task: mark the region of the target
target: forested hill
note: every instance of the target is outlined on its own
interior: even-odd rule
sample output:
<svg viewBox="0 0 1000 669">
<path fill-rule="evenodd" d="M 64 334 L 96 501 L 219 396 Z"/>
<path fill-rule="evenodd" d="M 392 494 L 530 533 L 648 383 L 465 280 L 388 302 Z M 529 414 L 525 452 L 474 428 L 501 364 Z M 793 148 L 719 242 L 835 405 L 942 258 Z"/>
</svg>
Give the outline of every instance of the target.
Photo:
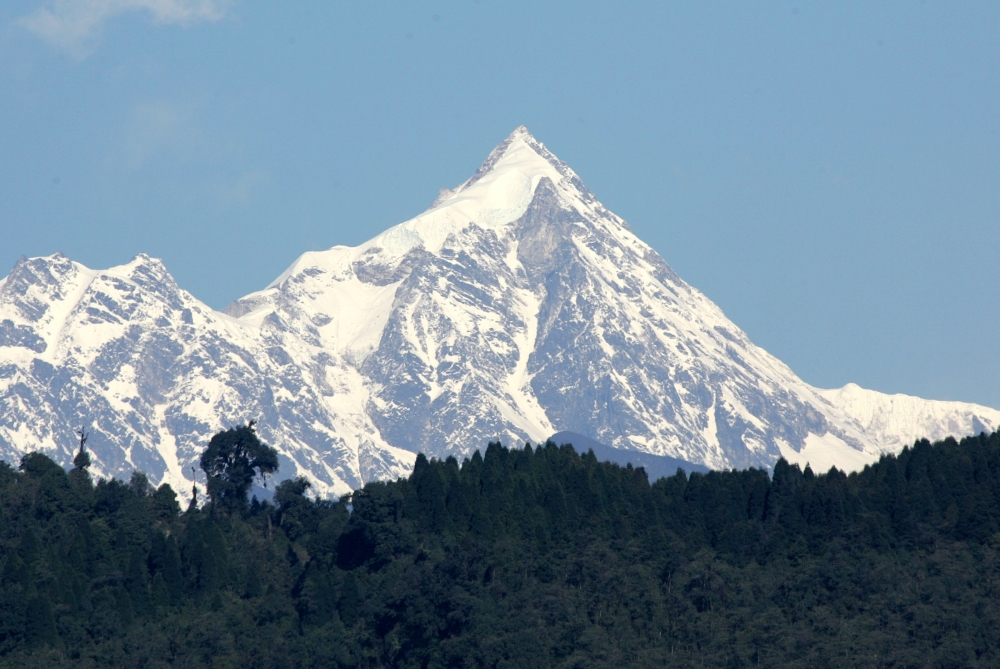
<svg viewBox="0 0 1000 669">
<path fill-rule="evenodd" d="M 761 470 L 676 475 L 650 484 L 642 469 L 622 468 L 553 444 L 510 451 L 494 443 L 464 463 L 419 459 L 409 480 L 369 484 L 348 502 L 314 501 L 301 479 L 283 482 L 271 503 L 180 509 L 170 488 L 151 489 L 144 477 L 93 484 L 84 466 L 67 473 L 41 454 L 27 455 L 18 470 L 0 464 L 0 667 L 49 667 L 741 667 L 982 667 L 1000 665 L 1000 435 L 937 443 L 921 442 L 856 474 L 804 472 L 780 460 L 771 479 Z"/>
</svg>

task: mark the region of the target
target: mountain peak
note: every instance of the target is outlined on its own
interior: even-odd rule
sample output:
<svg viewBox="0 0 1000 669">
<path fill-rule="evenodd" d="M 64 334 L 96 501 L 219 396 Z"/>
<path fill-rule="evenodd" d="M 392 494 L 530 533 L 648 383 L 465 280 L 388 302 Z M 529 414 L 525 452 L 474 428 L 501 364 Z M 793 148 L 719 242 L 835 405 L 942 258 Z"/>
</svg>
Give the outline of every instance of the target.
<svg viewBox="0 0 1000 669">
<path fill-rule="evenodd" d="M 477 174 L 422 213 L 357 246 L 305 253 L 269 287 L 236 302 L 223 317 L 178 288 L 161 262 L 144 254 L 108 270 L 91 270 L 61 255 L 22 260 L 0 285 L 0 458 L 16 462 L 27 450 L 40 449 L 69 464 L 78 446 L 71 426 L 93 416 L 95 475 L 120 477 L 135 468 L 187 491 L 184 476 L 216 429 L 242 416 L 260 416 L 262 435 L 281 453 L 283 476 L 308 475 L 320 494 L 343 494 L 369 480 L 405 475 L 419 450 L 432 457 L 464 456 L 491 441 L 522 443 L 569 431 L 625 452 L 634 465 L 657 461 L 651 453 L 720 468 L 771 467 L 780 458 L 823 472 L 831 466 L 854 470 L 921 437 L 936 439 L 995 430 L 1000 424 L 1000 411 L 978 406 L 882 395 L 853 386 L 827 392 L 810 386 L 747 337 L 717 306 L 681 280 L 664 261 L 587 191 L 577 176 L 522 125 L 493 150 Z"/>
<path fill-rule="evenodd" d="M 572 177 L 576 176 L 568 166 L 560 160 L 529 132 L 526 126 L 520 125 L 506 139 L 494 148 L 470 179 L 456 190 L 460 190 L 470 187 L 487 175 L 510 164 L 517 167 L 521 171 L 551 171 L 553 167 L 560 177 Z"/>
<path fill-rule="evenodd" d="M 553 185 L 561 198 L 571 206 L 585 208 L 598 203 L 573 171 L 530 134 L 525 126 L 519 126 L 493 150 L 472 177 L 454 189 L 442 189 L 430 208 L 416 217 L 389 229 L 366 244 L 365 249 L 376 247 L 392 256 L 401 256 L 418 246 L 436 254 L 449 236 L 471 224 L 484 229 L 500 230 L 519 219 L 528 208 L 540 183 L 545 179 Z"/>
<path fill-rule="evenodd" d="M 532 141 L 537 142 L 525 125 L 520 125 L 508 136 L 507 141 L 513 141 L 511 140 L 521 139 L 525 141 Z"/>
</svg>

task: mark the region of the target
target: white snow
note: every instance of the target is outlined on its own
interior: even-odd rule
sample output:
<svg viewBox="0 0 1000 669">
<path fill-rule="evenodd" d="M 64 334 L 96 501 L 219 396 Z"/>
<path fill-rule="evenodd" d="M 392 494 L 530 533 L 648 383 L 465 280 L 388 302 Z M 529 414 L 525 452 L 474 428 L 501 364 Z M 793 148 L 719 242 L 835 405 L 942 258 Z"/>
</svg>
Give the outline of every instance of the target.
<svg viewBox="0 0 1000 669">
<path fill-rule="evenodd" d="M 902 394 L 886 394 L 864 389 L 854 384 L 848 384 L 841 389 L 821 390 L 817 392 L 859 423 L 864 432 L 873 440 L 882 453 L 896 452 L 920 439 L 939 440 L 949 436 L 959 438 L 973 434 L 978 431 L 973 422 L 974 416 L 987 431 L 996 430 L 1000 425 L 1000 411 L 984 406 L 961 402 L 929 400 Z"/>
<path fill-rule="evenodd" d="M 520 319 L 526 326 L 513 334 L 518 350 L 517 364 L 506 380 L 506 394 L 513 399 L 519 416 L 513 422 L 520 425 L 535 442 L 542 442 L 556 432 L 545 411 L 536 398 L 530 386 L 531 376 L 527 370 L 529 358 L 534 350 L 538 331 L 539 298 L 530 290 L 521 289 L 516 293 L 514 303 Z"/>
<path fill-rule="evenodd" d="M 456 233 L 471 223 L 484 228 L 500 230 L 525 214 L 540 180 L 545 176 L 558 185 L 564 177 L 557 168 L 530 145 L 536 142 L 526 131 L 519 129 L 508 138 L 508 146 L 489 172 L 473 183 L 467 182 L 446 193 L 428 210 L 416 217 L 393 227 L 358 248 L 366 250 L 375 247 L 383 249 L 390 256 L 401 256 L 415 247 L 420 246 L 433 253 L 439 252 L 449 235 Z"/>
<path fill-rule="evenodd" d="M 807 464 L 817 474 L 825 473 L 834 466 L 843 471 L 849 472 L 858 471 L 878 459 L 880 454 L 856 450 L 834 434 L 828 432 L 822 435 L 809 433 L 805 440 L 805 445 L 800 451 L 796 451 L 784 441 L 778 441 L 782 456 L 792 464 L 798 464 L 804 470 Z"/>
<path fill-rule="evenodd" d="M 155 424 L 159 429 L 160 441 L 158 451 L 166 464 L 167 472 L 159 483 L 168 482 L 177 494 L 186 499 L 190 499 L 187 495 L 188 480 L 185 476 L 183 468 L 177 457 L 178 447 L 174 437 L 167 428 L 165 416 L 166 405 L 162 405 L 156 408 L 155 419 Z"/>
</svg>

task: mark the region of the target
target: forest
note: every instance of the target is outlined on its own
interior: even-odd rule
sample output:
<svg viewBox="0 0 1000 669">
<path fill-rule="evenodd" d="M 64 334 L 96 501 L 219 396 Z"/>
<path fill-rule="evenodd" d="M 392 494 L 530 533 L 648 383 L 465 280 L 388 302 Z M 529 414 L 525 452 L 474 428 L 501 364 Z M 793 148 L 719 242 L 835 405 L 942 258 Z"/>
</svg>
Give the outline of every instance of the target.
<svg viewBox="0 0 1000 669">
<path fill-rule="evenodd" d="M 1000 433 L 934 443 L 922 441 L 848 476 L 835 469 L 818 473 L 779 460 L 774 469 L 677 474 L 650 483 L 644 469 L 601 463 L 592 453 L 553 443 L 509 449 L 494 442 L 464 461 L 418 458 L 411 477 L 371 484 L 340 500 L 315 499 L 303 477 L 280 482 L 271 501 L 246 500 L 253 478 L 275 472 L 277 461 L 250 424 L 216 434 L 201 460 L 209 485 L 185 510 L 167 484 L 154 489 L 139 471 L 128 481 L 93 479 L 84 447 L 68 472 L 40 452 L 26 455 L 17 466 L 0 463 L 0 667 L 290 667 L 993 667 L 1000 661 Z"/>
</svg>

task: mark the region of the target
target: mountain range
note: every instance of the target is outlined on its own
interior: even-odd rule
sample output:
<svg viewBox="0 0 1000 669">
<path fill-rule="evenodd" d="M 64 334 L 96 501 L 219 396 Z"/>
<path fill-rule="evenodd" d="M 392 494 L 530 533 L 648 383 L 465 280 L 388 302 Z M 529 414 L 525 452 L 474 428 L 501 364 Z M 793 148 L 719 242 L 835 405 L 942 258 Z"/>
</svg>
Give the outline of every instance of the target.
<svg viewBox="0 0 1000 669">
<path fill-rule="evenodd" d="M 435 457 L 465 457 L 494 439 L 510 446 L 569 432 L 609 447 L 716 468 L 771 467 L 780 457 L 826 471 L 832 465 L 850 471 L 921 438 L 938 439 L 1000 428 L 1000 411 L 972 404 L 884 394 L 851 385 L 831 390 L 813 388 L 773 356 L 757 346 L 704 295 L 686 283 L 617 216 L 603 207 L 573 171 L 521 126 L 495 149 L 470 179 L 452 190 L 444 189 L 428 210 L 358 246 L 305 253 L 270 285 L 216 312 L 177 285 L 161 261 L 143 255 L 110 270 L 91 270 L 61 255 L 20 260 L 0 285 L 0 458 L 15 462 L 27 451 L 41 450 L 63 464 L 71 461 L 78 442 L 76 430 L 86 425 L 96 475 L 122 477 L 137 468 L 186 492 L 199 455 L 215 431 L 256 418 L 260 435 L 280 452 L 281 476 L 306 475 L 320 495 L 341 495 L 369 481 L 407 474 L 418 450 Z"/>
</svg>

